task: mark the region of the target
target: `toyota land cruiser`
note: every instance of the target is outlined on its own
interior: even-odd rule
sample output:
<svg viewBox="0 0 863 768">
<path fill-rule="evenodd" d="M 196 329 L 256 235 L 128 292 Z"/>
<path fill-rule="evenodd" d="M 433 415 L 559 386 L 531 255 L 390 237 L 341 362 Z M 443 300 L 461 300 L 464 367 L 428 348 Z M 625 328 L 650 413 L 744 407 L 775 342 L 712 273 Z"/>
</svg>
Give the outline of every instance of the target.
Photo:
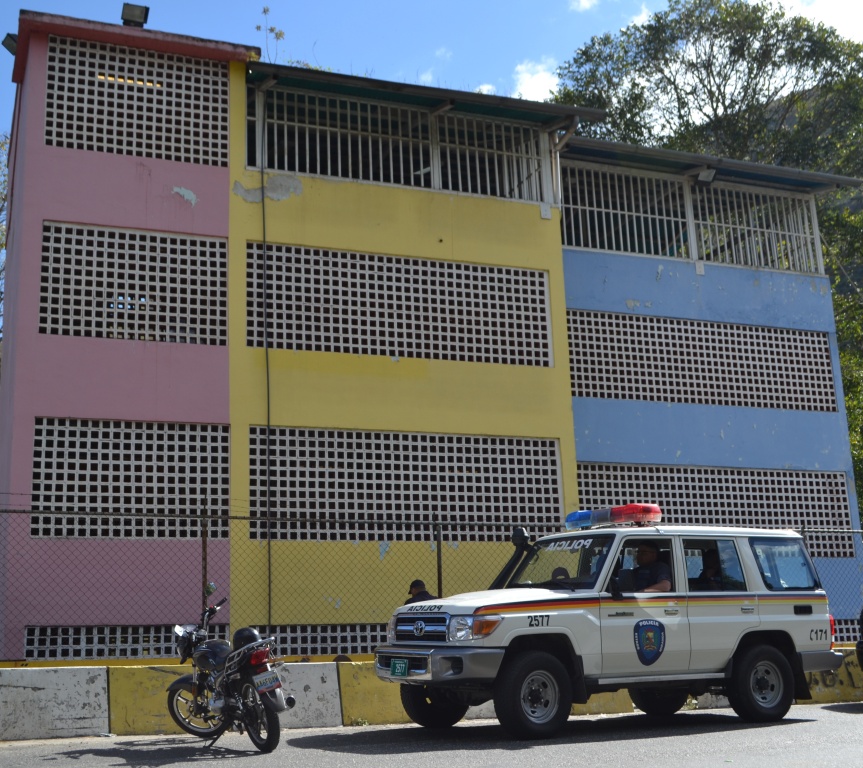
<svg viewBox="0 0 863 768">
<path fill-rule="evenodd" d="M 493 700 L 496 718 L 516 738 L 540 738 L 554 735 L 568 718 L 573 703 L 586 703 L 592 694 L 626 689 L 636 707 L 656 719 L 674 714 L 692 697 L 707 692 L 725 695 L 740 718 L 761 723 L 783 718 L 794 699 L 810 699 L 806 673 L 838 669 L 844 656 L 833 650 L 833 621 L 826 596 L 799 533 L 784 530 L 664 525 L 656 505 L 629 505 L 608 510 L 572 513 L 567 519 L 568 531 L 530 542 L 523 528 L 513 532 L 514 554 L 489 589 L 398 607 L 388 625 L 388 643 L 375 650 L 375 670 L 380 679 L 399 684 L 403 707 L 412 721 L 427 727 L 448 727 L 459 721 L 470 707 Z M 640 546 L 655 549 L 666 579 L 658 591 L 635 591 L 636 554 Z M 709 580 L 702 575 L 708 561 L 715 568 Z"/>
</svg>

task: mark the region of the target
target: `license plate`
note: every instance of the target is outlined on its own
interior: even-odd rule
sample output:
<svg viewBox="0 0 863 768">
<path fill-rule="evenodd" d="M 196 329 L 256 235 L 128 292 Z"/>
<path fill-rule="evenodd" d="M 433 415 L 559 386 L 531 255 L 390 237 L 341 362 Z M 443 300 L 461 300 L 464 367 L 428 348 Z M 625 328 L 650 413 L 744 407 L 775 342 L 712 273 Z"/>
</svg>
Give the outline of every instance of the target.
<svg viewBox="0 0 863 768">
<path fill-rule="evenodd" d="M 257 691 L 261 693 L 277 689 L 281 687 L 281 683 L 277 673 L 273 669 L 254 676 L 253 678 Z"/>
<path fill-rule="evenodd" d="M 391 659 L 390 668 L 391 675 L 395 677 L 408 677 L 408 659 L 393 658 Z"/>
</svg>

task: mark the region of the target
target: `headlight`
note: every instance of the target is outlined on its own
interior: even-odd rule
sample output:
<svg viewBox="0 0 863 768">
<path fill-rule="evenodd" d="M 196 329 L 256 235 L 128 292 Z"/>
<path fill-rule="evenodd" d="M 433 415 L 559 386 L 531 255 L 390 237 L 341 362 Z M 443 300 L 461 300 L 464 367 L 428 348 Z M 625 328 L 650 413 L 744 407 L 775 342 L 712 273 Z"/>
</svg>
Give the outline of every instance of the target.
<svg viewBox="0 0 863 768">
<path fill-rule="evenodd" d="M 387 626 L 387 639 L 388 643 L 393 643 L 396 639 L 396 616 L 394 615 L 390 617 Z"/>
<path fill-rule="evenodd" d="M 502 621 L 502 616 L 453 616 L 450 621 L 447 632 L 447 641 L 454 642 L 472 640 L 490 635 Z"/>
</svg>

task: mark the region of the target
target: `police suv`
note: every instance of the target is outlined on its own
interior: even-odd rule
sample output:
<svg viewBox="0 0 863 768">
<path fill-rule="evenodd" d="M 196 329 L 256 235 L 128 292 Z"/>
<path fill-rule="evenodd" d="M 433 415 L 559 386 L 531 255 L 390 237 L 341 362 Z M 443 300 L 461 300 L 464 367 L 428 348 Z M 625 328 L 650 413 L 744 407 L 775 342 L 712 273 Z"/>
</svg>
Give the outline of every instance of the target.
<svg viewBox="0 0 863 768">
<path fill-rule="evenodd" d="M 378 678 L 399 684 L 404 710 L 415 723 L 432 728 L 449 727 L 463 718 L 469 707 L 493 700 L 496 716 L 508 733 L 518 738 L 544 738 L 556 733 L 568 718 L 573 703 L 586 703 L 592 694 L 627 689 L 636 708 L 657 719 L 675 714 L 690 697 L 709 692 L 726 695 L 735 712 L 747 721 L 764 722 L 782 719 L 795 699 L 811 699 L 805 673 L 838 669 L 844 657 L 833 649 L 833 621 L 825 594 L 800 535 L 792 531 L 740 528 L 662 525 L 658 506 L 632 504 L 607 510 L 573 513 L 567 517 L 567 532 L 530 542 L 523 528 L 512 533 L 516 552 L 489 589 L 398 607 L 388 624 L 388 643 L 375 650 L 375 667 Z"/>
</svg>

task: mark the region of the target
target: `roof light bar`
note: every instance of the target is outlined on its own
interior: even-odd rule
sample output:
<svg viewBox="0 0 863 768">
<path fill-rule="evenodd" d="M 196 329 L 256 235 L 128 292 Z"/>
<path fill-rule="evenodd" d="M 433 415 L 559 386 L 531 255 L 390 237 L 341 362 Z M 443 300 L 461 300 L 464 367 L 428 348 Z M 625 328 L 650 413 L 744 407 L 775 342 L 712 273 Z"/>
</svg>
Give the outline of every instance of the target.
<svg viewBox="0 0 863 768">
<path fill-rule="evenodd" d="M 630 523 L 639 524 L 656 523 L 661 521 L 662 515 L 660 507 L 654 504 L 628 504 L 621 506 L 598 510 L 580 510 L 569 513 L 565 520 L 566 530 L 576 530 L 601 525 Z"/>
</svg>

